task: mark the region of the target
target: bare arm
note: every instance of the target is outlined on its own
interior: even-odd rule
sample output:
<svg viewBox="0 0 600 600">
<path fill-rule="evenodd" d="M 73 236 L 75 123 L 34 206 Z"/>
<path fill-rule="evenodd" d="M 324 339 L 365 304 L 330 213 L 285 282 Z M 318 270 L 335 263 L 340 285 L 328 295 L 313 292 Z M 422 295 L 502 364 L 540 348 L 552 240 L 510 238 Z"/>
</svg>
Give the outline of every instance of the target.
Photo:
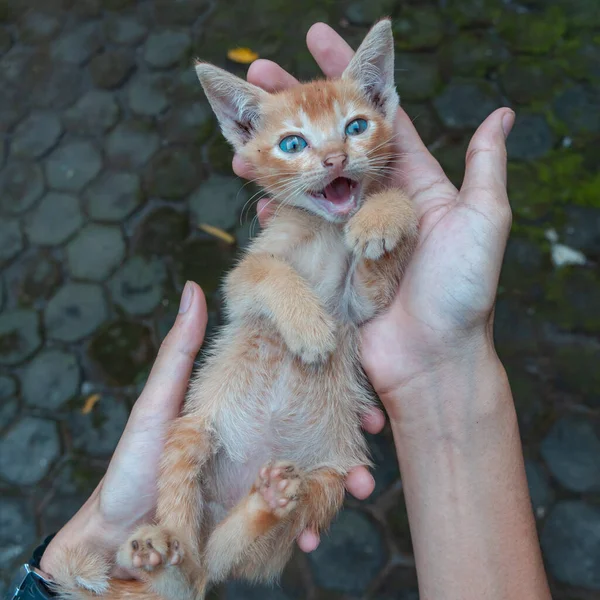
<svg viewBox="0 0 600 600">
<path fill-rule="evenodd" d="M 543 600 L 550 598 L 530 502 L 514 405 L 506 374 L 493 349 L 484 345 L 475 355 L 447 363 L 414 379 L 403 388 L 402 402 L 415 408 L 392 423 L 405 494 L 419 580 L 420 597 L 426 600 L 488 600 L 522 598 Z"/>
</svg>

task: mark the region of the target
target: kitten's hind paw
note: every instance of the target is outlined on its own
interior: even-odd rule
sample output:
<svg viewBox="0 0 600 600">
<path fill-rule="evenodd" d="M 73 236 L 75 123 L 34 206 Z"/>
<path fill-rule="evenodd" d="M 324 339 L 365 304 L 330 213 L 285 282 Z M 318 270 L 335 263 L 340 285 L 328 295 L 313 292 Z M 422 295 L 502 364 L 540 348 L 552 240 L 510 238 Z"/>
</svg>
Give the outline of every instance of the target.
<svg viewBox="0 0 600 600">
<path fill-rule="evenodd" d="M 286 515 L 296 508 L 299 496 L 304 479 L 302 474 L 292 463 L 282 462 L 270 463 L 262 467 L 255 485 L 258 491 L 269 508 L 276 516 L 281 517 Z"/>
<path fill-rule="evenodd" d="M 181 543 L 167 531 L 158 526 L 141 526 L 119 550 L 117 559 L 120 566 L 131 569 L 141 569 L 150 572 L 162 567 L 178 565 L 182 562 L 184 555 Z"/>
</svg>

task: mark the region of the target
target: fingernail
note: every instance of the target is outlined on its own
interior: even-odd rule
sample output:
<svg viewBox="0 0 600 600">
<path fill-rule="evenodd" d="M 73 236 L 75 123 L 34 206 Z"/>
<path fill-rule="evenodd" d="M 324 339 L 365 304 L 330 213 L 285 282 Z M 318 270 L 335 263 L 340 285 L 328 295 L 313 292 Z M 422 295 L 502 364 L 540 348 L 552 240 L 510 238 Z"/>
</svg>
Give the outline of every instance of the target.
<svg viewBox="0 0 600 600">
<path fill-rule="evenodd" d="M 506 139 L 511 131 L 514 124 L 515 118 L 515 114 L 511 109 L 504 114 L 502 118 L 502 127 Z"/>
<path fill-rule="evenodd" d="M 185 286 L 181 297 L 179 309 L 179 314 L 183 314 L 187 312 L 192 302 L 194 292 L 192 284 L 188 281 Z"/>
</svg>

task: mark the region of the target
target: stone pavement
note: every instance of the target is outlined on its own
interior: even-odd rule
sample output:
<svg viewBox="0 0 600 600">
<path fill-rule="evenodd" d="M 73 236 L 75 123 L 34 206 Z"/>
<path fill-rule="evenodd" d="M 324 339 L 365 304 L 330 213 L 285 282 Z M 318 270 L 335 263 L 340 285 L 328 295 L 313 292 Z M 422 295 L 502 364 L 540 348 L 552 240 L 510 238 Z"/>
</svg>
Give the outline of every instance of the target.
<svg viewBox="0 0 600 600">
<path fill-rule="evenodd" d="M 600 599 L 600 317 L 600 152 L 600 12 L 596 0 L 445 0 L 426 2 L 375 0 L 361 2 L 254 0 L 0 0 L 0 466 L 0 584 L 43 535 L 60 527 L 82 503 L 101 476 L 161 340 L 173 320 L 181 287 L 187 278 L 200 282 L 210 299 L 212 322 L 219 322 L 217 285 L 238 249 L 201 232 L 203 222 L 230 231 L 242 247 L 251 234 L 251 217 L 239 215 L 253 191 L 231 175 L 229 150 L 219 136 L 190 64 L 196 55 L 243 74 L 243 69 L 225 61 L 227 48 L 246 45 L 308 79 L 317 71 L 303 43 L 304 32 L 317 19 L 332 23 L 356 46 L 375 17 L 394 14 L 398 54 L 397 81 L 404 104 L 422 135 L 455 182 L 460 183 L 467 141 L 478 123 L 493 109 L 503 103 L 517 108 L 518 120 L 509 141 L 511 198 L 515 217 L 498 299 L 497 344 L 513 385 L 525 448 L 532 499 L 556 600 Z M 372 438 L 377 492 L 366 502 L 351 501 L 315 554 L 295 557 L 278 588 L 267 590 L 231 583 L 214 594 L 226 599 L 417 599 L 416 584 L 408 527 L 391 439 L 389 434 Z M 88 414 L 82 414 L 85 398 L 101 397 Z"/>
</svg>

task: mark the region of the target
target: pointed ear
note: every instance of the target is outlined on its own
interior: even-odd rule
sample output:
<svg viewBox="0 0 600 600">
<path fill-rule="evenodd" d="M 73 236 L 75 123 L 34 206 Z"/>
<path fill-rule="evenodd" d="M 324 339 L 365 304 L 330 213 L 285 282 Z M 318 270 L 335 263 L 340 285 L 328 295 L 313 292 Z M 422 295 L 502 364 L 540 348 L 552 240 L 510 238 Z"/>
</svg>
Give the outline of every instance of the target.
<svg viewBox="0 0 600 600">
<path fill-rule="evenodd" d="M 390 19 L 384 19 L 374 25 L 365 38 L 342 75 L 343 79 L 352 79 L 360 86 L 370 101 L 388 118 L 393 119 L 399 102 L 394 80 L 394 44 L 391 23 Z"/>
<path fill-rule="evenodd" d="M 195 68 L 198 77 L 210 104 L 219 122 L 224 137 L 236 148 L 246 144 L 254 134 L 260 121 L 261 113 L 261 104 L 267 95 L 265 91 L 218 67 L 205 63 L 197 63 Z"/>
</svg>

